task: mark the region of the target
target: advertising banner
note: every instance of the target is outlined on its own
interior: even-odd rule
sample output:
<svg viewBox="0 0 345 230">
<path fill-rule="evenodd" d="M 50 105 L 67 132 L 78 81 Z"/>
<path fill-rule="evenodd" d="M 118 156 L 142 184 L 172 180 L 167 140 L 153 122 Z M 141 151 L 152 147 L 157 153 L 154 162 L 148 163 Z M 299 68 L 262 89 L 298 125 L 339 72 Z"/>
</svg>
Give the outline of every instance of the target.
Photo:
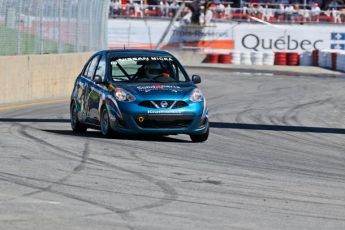
<svg viewBox="0 0 345 230">
<path fill-rule="evenodd" d="M 285 51 L 290 52 L 294 51 L 297 52 L 310 51 L 316 49 L 322 50 L 327 49 L 344 49 L 345 39 L 345 34 L 342 27 L 338 26 L 328 25 L 276 25 L 253 25 L 243 25 L 236 27 L 235 38 L 235 46 L 237 50 L 258 51 Z"/>
<path fill-rule="evenodd" d="M 162 47 L 175 48 L 197 48 L 209 52 L 214 52 L 218 50 L 222 50 L 228 52 L 232 50 L 247 51 L 263 51 L 272 52 L 276 51 L 297 52 L 310 51 L 316 49 L 322 50 L 329 49 L 345 50 L 345 34 L 343 26 L 335 24 L 266 24 L 258 23 L 218 22 L 206 27 L 200 26 L 187 26 L 181 25 L 178 21 L 174 23 L 170 31 L 166 31 L 169 25 L 170 21 L 166 21 L 141 19 L 137 20 L 123 19 L 114 19 L 109 21 L 108 28 L 108 43 L 110 48 L 116 48 L 125 46 L 135 48 L 149 48 L 154 49 L 164 36 Z"/>
</svg>

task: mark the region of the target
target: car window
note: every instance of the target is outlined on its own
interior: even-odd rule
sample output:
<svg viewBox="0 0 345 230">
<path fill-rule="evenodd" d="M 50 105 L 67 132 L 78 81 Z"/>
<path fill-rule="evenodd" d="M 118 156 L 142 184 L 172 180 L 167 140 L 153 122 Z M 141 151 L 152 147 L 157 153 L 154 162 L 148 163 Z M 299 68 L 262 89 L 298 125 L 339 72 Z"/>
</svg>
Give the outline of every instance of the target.
<svg viewBox="0 0 345 230">
<path fill-rule="evenodd" d="M 94 75 L 97 64 L 99 57 L 99 55 L 98 55 L 94 57 L 90 62 L 85 72 L 84 76 L 90 79 L 92 79 Z"/>
<path fill-rule="evenodd" d="M 128 76 L 133 76 L 137 71 L 138 67 L 136 63 L 136 61 L 132 60 L 122 61 L 118 59 L 119 60 L 114 60 L 111 62 L 112 70 L 112 78 L 115 80 L 128 80 Z"/>
<path fill-rule="evenodd" d="M 145 82 L 149 81 L 168 82 L 178 82 L 176 81 L 184 82 L 189 81 L 187 74 L 182 70 L 182 66 L 172 57 L 141 57 L 136 57 L 110 58 L 111 72 L 111 76 L 114 81 L 126 81 Z"/>
<path fill-rule="evenodd" d="M 106 60 L 105 56 L 103 55 L 101 59 L 98 64 L 96 72 L 95 76 L 96 75 L 97 75 L 101 77 L 103 82 L 104 81 L 105 81 Z"/>
</svg>

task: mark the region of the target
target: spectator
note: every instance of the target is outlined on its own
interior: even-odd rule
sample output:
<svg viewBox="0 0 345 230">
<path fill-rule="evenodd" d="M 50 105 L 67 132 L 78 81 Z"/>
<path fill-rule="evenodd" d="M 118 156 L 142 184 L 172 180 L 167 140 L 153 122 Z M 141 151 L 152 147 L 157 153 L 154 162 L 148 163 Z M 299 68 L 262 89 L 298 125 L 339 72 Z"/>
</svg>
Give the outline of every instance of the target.
<svg viewBox="0 0 345 230">
<path fill-rule="evenodd" d="M 327 9 L 332 10 L 336 10 L 340 9 L 343 4 L 344 6 L 344 2 L 343 1 L 333 0 L 329 3 L 329 4 Z"/>
<path fill-rule="evenodd" d="M 275 13 L 275 17 L 279 22 L 281 18 L 283 15 L 284 17 L 284 11 L 285 13 L 284 7 L 282 3 L 279 3 L 278 8 L 277 8 Z"/>
<path fill-rule="evenodd" d="M 248 15 L 254 17 L 256 14 L 256 9 L 254 3 L 251 3 L 248 8 L 247 11 L 248 11 Z"/>
<path fill-rule="evenodd" d="M 221 14 L 224 13 L 225 9 L 225 7 L 220 1 L 216 3 L 216 10 L 217 14 Z"/>
<path fill-rule="evenodd" d="M 203 20 L 203 25 L 205 26 L 209 24 L 213 16 L 213 13 L 211 9 L 210 10 L 211 5 L 211 1 L 210 0 L 206 0 L 204 4 L 203 15 L 204 19 Z"/>
<path fill-rule="evenodd" d="M 194 0 L 193 2 L 189 3 L 186 4 L 187 8 L 188 7 L 192 14 L 191 17 L 191 23 L 195 25 L 200 25 L 200 23 L 199 19 L 201 14 L 200 5 L 200 0 Z"/>
<path fill-rule="evenodd" d="M 144 0 L 143 4 L 141 8 L 142 11 L 144 15 L 144 17 L 149 17 L 149 5 L 147 0 Z"/>
<path fill-rule="evenodd" d="M 264 11 L 264 9 L 260 3 L 257 3 L 256 10 L 256 15 L 258 18 L 262 18 Z"/>
<path fill-rule="evenodd" d="M 275 4 L 271 4 L 273 3 L 269 0 L 266 2 L 266 8 L 273 9 L 275 9 Z"/>
<path fill-rule="evenodd" d="M 295 4 L 294 9 L 292 16 L 292 18 L 294 21 L 298 20 L 299 16 L 300 9 L 299 4 Z"/>
<path fill-rule="evenodd" d="M 116 17 L 120 15 L 120 9 L 121 3 L 120 5 L 119 0 L 113 0 L 115 1 L 111 1 L 110 5 L 110 9 L 111 15 L 112 17 Z"/>
<path fill-rule="evenodd" d="M 176 2 L 175 0 L 172 0 L 170 6 L 170 11 L 171 17 L 174 17 L 176 13 L 178 8 L 179 8 L 179 6 Z"/>
<path fill-rule="evenodd" d="M 344 22 L 345 18 L 345 8 L 340 8 L 339 11 L 340 16 L 341 20 L 343 20 Z"/>
<path fill-rule="evenodd" d="M 168 2 L 169 1 L 164 1 L 163 3 L 162 1 L 160 2 L 161 8 L 161 15 L 162 13 L 161 17 L 169 17 L 169 12 L 170 6 Z"/>
<path fill-rule="evenodd" d="M 286 6 L 285 11 L 285 17 L 286 17 L 285 19 L 289 21 L 291 21 L 294 10 L 294 6 L 293 8 L 292 4 L 288 4 L 288 6 Z"/>
<path fill-rule="evenodd" d="M 314 3 L 318 3 L 318 5 L 320 8 L 320 10 L 323 6 L 323 2 L 325 1 L 321 0 L 314 0 Z"/>
<path fill-rule="evenodd" d="M 318 21 L 318 20 L 320 13 L 320 9 L 318 3 L 315 2 L 312 8 L 311 9 L 310 14 L 311 12 L 311 17 L 312 21 Z"/>
<path fill-rule="evenodd" d="M 229 19 L 230 17 L 231 19 L 231 12 L 232 14 L 231 9 L 231 4 L 226 4 L 225 7 L 224 14 L 225 18 Z"/>
</svg>

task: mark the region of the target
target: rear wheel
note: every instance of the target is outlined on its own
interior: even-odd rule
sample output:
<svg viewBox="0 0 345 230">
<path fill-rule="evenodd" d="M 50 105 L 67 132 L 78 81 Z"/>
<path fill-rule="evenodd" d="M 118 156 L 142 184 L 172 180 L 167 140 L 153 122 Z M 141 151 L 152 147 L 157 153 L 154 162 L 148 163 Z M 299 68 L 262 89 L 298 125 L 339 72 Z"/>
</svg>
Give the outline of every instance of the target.
<svg viewBox="0 0 345 230">
<path fill-rule="evenodd" d="M 190 135 L 191 140 L 194 142 L 203 142 L 207 140 L 209 135 L 209 125 L 207 128 L 207 131 L 203 134 Z"/>
<path fill-rule="evenodd" d="M 101 111 L 101 115 L 100 120 L 101 131 L 103 135 L 103 136 L 108 138 L 111 137 L 112 132 L 111 131 L 109 115 L 107 108 L 104 106 Z"/>
<path fill-rule="evenodd" d="M 71 105 L 70 109 L 70 113 L 71 127 L 74 132 L 86 132 L 87 128 L 80 123 L 78 119 L 76 106 L 74 101 Z"/>
</svg>

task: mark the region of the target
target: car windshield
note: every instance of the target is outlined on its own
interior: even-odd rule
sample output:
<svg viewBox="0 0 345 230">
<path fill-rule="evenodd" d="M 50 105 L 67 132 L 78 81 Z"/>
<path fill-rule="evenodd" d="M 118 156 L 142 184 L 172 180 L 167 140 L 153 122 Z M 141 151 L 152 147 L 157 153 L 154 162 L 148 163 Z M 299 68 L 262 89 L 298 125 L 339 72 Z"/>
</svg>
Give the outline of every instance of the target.
<svg viewBox="0 0 345 230">
<path fill-rule="evenodd" d="M 178 62 L 174 58 L 170 57 L 124 57 L 120 58 L 118 57 L 114 58 L 114 57 L 110 59 L 111 73 L 111 77 L 113 81 L 132 82 L 158 82 L 162 83 L 167 82 L 185 82 L 189 81 L 189 78 Z"/>
</svg>

